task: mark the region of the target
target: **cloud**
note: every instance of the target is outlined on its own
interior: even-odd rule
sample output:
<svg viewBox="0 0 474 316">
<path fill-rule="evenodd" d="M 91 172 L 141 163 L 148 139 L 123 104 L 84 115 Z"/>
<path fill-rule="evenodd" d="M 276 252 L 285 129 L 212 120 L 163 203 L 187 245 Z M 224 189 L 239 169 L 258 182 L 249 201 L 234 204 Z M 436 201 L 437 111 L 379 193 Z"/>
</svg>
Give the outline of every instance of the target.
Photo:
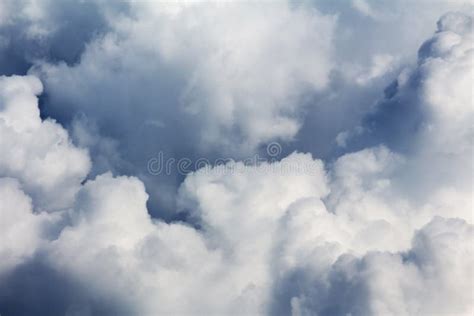
<svg viewBox="0 0 474 316">
<path fill-rule="evenodd" d="M 164 216 L 176 207 L 174 202 L 160 197 L 160 191 L 165 191 L 173 197 L 180 180 L 176 174 L 171 177 L 150 177 L 146 170 L 147 161 L 162 150 L 174 158 L 189 157 L 193 158 L 226 156 L 240 158 L 256 153 L 260 145 L 275 139 L 291 140 L 300 128 L 299 118 L 306 94 L 324 89 L 333 64 L 331 59 L 333 30 L 337 19 L 302 5 L 294 6 L 284 3 L 267 5 L 251 4 L 219 4 L 166 6 L 143 2 L 136 2 L 130 5 L 130 13 L 113 16 L 108 21 L 109 31 L 89 43 L 77 64 L 37 62 L 31 71 L 42 79 L 47 91 L 45 112 L 69 126 L 79 117 L 85 117 L 88 122 L 97 127 L 97 138 L 121 140 L 113 157 L 121 157 L 104 163 L 113 167 L 118 173 L 137 174 L 146 184 L 156 214 Z M 95 141 L 91 152 L 101 152 L 102 141 Z"/>
<path fill-rule="evenodd" d="M 291 7 L 285 4 L 262 5 L 238 4 L 179 5 L 171 6 L 145 3 L 135 3 L 130 17 L 120 16 L 110 22 L 113 30 L 90 44 L 82 56 L 79 64 L 72 66 L 43 64 L 40 69 L 51 99 L 51 108 L 60 111 L 59 104 L 75 108 L 111 127 L 117 133 L 128 133 L 144 121 L 160 120 L 161 124 L 155 131 L 168 136 L 173 130 L 180 129 L 184 137 L 192 137 L 205 147 L 212 149 L 219 145 L 230 152 L 251 150 L 260 144 L 275 138 L 291 139 L 300 127 L 296 118 L 299 100 L 306 90 L 321 89 L 326 85 L 331 63 L 330 59 L 332 31 L 335 20 L 332 16 L 324 16 L 314 9 L 306 10 L 301 6 Z M 132 109 L 136 109 L 133 116 L 128 118 L 128 126 L 117 121 Z M 179 114 L 182 122 L 174 122 L 169 119 Z M 143 58 L 150 61 L 145 69 L 140 62 Z M 263 20 L 259 13 L 270 10 Z M 116 94 L 121 91 L 129 93 L 126 97 Z M 105 102 L 109 108 L 96 106 Z M 148 34 L 151 29 L 155 30 L 152 38 Z M 109 111 L 114 111 L 114 116 L 107 115 Z M 195 129 L 185 128 L 190 123 Z M 84 81 L 80 86 L 76 84 L 78 80 Z M 175 23 L 178 18 L 184 22 Z M 245 23 L 240 22 L 245 15 Z"/>
<path fill-rule="evenodd" d="M 178 175 L 150 177 L 146 169 L 147 161 L 162 150 L 177 159 L 184 157 L 213 159 L 223 155 L 238 159 L 257 153 L 261 146 L 274 140 L 283 141 L 288 148 L 287 153 L 297 150 L 309 152 L 318 157 L 332 159 L 352 149 L 336 147 L 337 134 L 354 128 L 380 96 L 380 91 L 394 77 L 400 66 L 406 64 L 419 44 L 429 33 L 437 18 L 448 9 L 462 7 L 463 3 L 411 4 L 417 8 L 407 13 L 404 3 L 364 3 L 382 19 L 362 15 L 355 7 L 324 3 L 306 4 L 208 4 L 202 7 L 197 4 L 164 5 L 136 2 L 113 4 L 91 1 L 77 3 L 66 1 L 60 7 L 49 1 L 24 4 L 7 3 L 16 13 L 4 30 L 5 40 L 5 73 L 26 72 L 28 68 L 43 80 L 46 92 L 42 98 L 42 116 L 56 119 L 69 130 L 74 141 L 82 146 L 88 146 L 94 163 L 92 176 L 111 170 L 116 174 L 136 175 L 145 182 L 154 216 L 171 217 L 177 188 L 183 179 Z M 95 130 L 84 144 L 83 130 Z M 401 27 L 409 37 L 393 33 Z M 354 87 L 353 81 L 361 82 L 362 87 Z M 148 60 L 145 68 L 141 60 Z M 70 33 L 78 34 L 71 39 Z M 184 22 L 175 23 L 178 18 Z"/>
<path fill-rule="evenodd" d="M 471 296 L 472 288 L 472 249 L 470 245 L 473 235 L 473 228 L 460 219 L 444 219 L 436 217 L 415 234 L 411 248 L 407 251 L 398 253 L 380 252 L 370 252 L 360 258 L 347 254 L 340 256 L 329 269 L 322 272 L 314 270 L 314 266 L 303 266 L 293 270 L 281 281 L 276 314 L 306 315 L 310 314 L 327 315 L 343 315 L 347 314 L 358 315 L 403 315 L 418 314 L 423 315 L 444 314 L 468 315 L 472 310 Z M 293 293 L 287 293 L 288 289 L 294 289 Z M 319 250 L 315 255 L 321 255 Z M 454 276 L 450 271 L 456 271 Z"/>
<path fill-rule="evenodd" d="M 321 162 L 303 154 L 294 154 L 281 161 L 256 167 L 238 163 L 202 170 L 188 176 L 180 191 L 181 207 L 191 209 L 199 220 L 199 229 L 180 223 L 167 224 L 150 218 L 146 209 L 146 196 L 142 182 L 134 178 L 121 177 L 115 178 L 107 174 L 87 183 L 79 192 L 70 223 L 47 248 L 49 264 L 87 286 L 93 296 L 106 297 L 106 301 L 120 301 L 136 314 L 177 313 L 186 314 L 233 314 L 237 311 L 252 314 L 270 313 L 274 314 L 301 313 L 406 314 L 413 313 L 430 314 L 434 309 L 467 314 L 473 308 L 469 296 L 473 284 L 465 277 L 450 277 L 454 268 L 460 276 L 469 275 L 470 264 L 464 257 L 468 252 L 473 229 L 464 219 L 424 218 L 423 212 L 399 203 L 393 203 L 386 195 L 393 192 L 388 186 L 399 159 L 382 147 L 342 157 L 333 169 L 336 176 L 328 178 Z M 441 307 L 428 303 L 436 300 L 442 287 L 446 304 Z M 305 173 L 287 166 L 306 166 Z M 342 196 L 336 189 L 341 186 L 349 188 Z"/>
<path fill-rule="evenodd" d="M 0 178 L 0 195 L 2 202 L 0 206 L 0 214 L 1 218 L 0 231 L 0 279 L 10 270 L 19 265 L 30 258 L 40 244 L 45 230 L 50 219 L 47 213 L 33 214 L 31 199 L 21 189 L 17 180 L 10 178 Z"/>
<path fill-rule="evenodd" d="M 107 15 L 119 9 L 126 10 L 122 4 L 110 4 L 102 3 L 102 5 L 95 1 L 73 1 L 67 0 L 60 3 L 48 0 L 42 1 L 18 1 L 4 0 L 0 6 L 0 75 L 10 75 L 15 74 L 24 75 L 36 60 L 61 61 L 72 64 L 78 61 L 88 41 L 106 31 L 106 23 Z"/>
<path fill-rule="evenodd" d="M 366 146 L 371 143 L 383 143 L 398 151 L 411 151 L 429 148 L 439 154 L 446 154 L 451 150 L 465 150 L 468 146 L 472 132 L 467 122 L 471 119 L 469 92 L 472 48 L 472 32 L 469 27 L 472 22 L 472 16 L 454 12 L 445 15 L 438 21 L 438 29 L 434 36 L 423 43 L 418 52 L 418 62 L 416 66 L 404 68 L 395 80 L 385 90 L 385 97 L 376 102 L 370 114 L 365 117 L 363 125 L 366 129 L 366 133 L 362 133 L 357 129 L 352 133 L 355 143 L 359 142 L 358 146 Z M 346 130 L 346 144 L 350 134 Z M 449 148 L 452 143 L 456 149 Z"/>
<path fill-rule="evenodd" d="M 0 147 L 9 149 L 0 152 L 0 175 L 15 178 L 21 183 L 23 189 L 33 198 L 33 202 L 36 208 L 52 211 L 69 206 L 72 202 L 81 182 L 86 176 L 90 167 L 90 161 L 86 150 L 74 147 L 68 137 L 68 133 L 58 124 L 52 120 L 41 120 L 36 98 L 42 91 L 42 84 L 36 77 L 30 76 L 22 77 L 15 76 L 11 77 L 0 77 Z"/>
<path fill-rule="evenodd" d="M 108 30 L 88 44 L 77 64 L 36 61 L 28 76 L 0 76 L 0 147 L 9 150 L 0 152 L 0 314 L 149 315 L 161 314 L 390 315 L 473 314 L 472 183 L 472 16 L 453 12 L 440 18 L 436 33 L 421 46 L 417 63 L 399 70 L 374 57 L 367 66 L 346 74 L 331 54 L 337 46 L 336 17 L 305 5 L 212 4 L 203 8 L 192 4 L 177 6 L 138 2 L 108 21 Z M 296 137 L 301 123 L 297 113 L 308 105 L 303 99 L 312 93 L 334 107 L 356 95 L 377 101 L 374 91 L 393 71 L 398 77 L 375 104 L 375 110 L 351 136 L 350 129 L 339 139 L 346 152 L 325 161 L 298 150 L 279 160 L 249 164 L 239 160 L 195 170 L 172 184 L 166 181 L 156 185 L 140 172 L 139 163 L 157 148 L 175 150 L 178 155 L 206 153 L 207 157 L 257 151 L 266 141 Z M 162 198 L 175 202 L 174 214 L 184 221 L 168 221 L 152 215 L 147 200 Z M 50 118 L 41 118 L 38 97 L 70 130 Z M 360 0 L 358 7 L 382 17 L 387 12 Z M 40 22 L 51 12 L 25 7 Z M 365 108 L 347 124 L 355 127 L 367 112 Z M 44 80 L 47 95 L 41 97 L 43 85 L 34 73 Z M 372 18 L 370 23 L 385 23 L 386 18 Z M 400 54 L 380 52 L 397 59 Z M 342 92 L 331 101 L 331 93 Z M 175 196 L 172 188 L 180 186 Z"/>
</svg>

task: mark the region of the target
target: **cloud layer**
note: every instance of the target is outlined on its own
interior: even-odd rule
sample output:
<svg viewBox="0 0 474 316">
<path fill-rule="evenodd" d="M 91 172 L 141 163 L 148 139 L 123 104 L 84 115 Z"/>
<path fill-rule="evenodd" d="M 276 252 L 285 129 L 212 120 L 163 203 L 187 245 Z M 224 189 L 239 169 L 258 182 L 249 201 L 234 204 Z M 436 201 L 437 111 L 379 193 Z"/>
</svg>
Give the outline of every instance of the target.
<svg viewBox="0 0 474 316">
<path fill-rule="evenodd" d="M 80 4 L 68 1 L 56 6 L 51 2 L 4 2 L 0 6 L 0 73 L 0 105 L 0 314 L 5 315 L 31 314 L 72 315 L 265 315 L 470 315 L 474 310 L 472 187 L 473 108 L 472 103 L 473 53 L 472 8 L 463 3 L 414 4 L 420 8 L 431 7 L 416 20 L 412 13 L 400 9 L 402 2 L 386 7 L 365 1 L 353 1 L 351 9 L 323 3 L 153 5 L 149 2 L 133 2 L 114 5 L 89 1 Z M 155 177 L 146 172 L 146 161 L 160 150 L 174 158 L 233 157 L 235 161 L 204 167 L 185 176 Z M 282 158 L 248 164 L 243 158 L 260 153 L 268 141 L 286 142 Z M 370 34 L 373 24 L 384 30 L 355 47 L 351 25 L 365 26 Z M 69 30 L 82 29 L 62 52 L 57 45 Z M 403 24 L 387 50 L 380 49 L 396 23 Z M 434 35 L 428 35 L 417 23 L 433 20 Z M 353 54 L 341 49 L 354 46 Z M 452 7 L 460 11 L 443 14 Z M 61 24 L 72 16 L 67 28 Z"/>
</svg>

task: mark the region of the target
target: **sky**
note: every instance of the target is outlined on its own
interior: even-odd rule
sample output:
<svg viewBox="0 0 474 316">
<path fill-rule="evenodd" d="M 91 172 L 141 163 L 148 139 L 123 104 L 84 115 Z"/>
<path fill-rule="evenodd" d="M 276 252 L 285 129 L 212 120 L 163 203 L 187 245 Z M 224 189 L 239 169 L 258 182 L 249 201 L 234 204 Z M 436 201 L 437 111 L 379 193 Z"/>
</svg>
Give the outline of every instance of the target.
<svg viewBox="0 0 474 316">
<path fill-rule="evenodd" d="M 206 2 L 202 1 L 0 0 L 0 315 L 290 315 L 294 316 L 317 315 L 472 315 L 474 311 L 473 143 L 474 7 L 471 1 L 457 0 L 248 1 Z"/>
</svg>

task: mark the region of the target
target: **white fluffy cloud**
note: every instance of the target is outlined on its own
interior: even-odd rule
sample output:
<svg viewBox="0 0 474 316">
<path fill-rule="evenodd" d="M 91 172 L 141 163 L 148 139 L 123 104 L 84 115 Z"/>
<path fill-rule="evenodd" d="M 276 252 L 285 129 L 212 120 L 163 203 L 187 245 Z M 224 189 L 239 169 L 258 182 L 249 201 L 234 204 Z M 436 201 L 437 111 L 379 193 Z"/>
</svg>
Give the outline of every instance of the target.
<svg viewBox="0 0 474 316">
<path fill-rule="evenodd" d="M 89 42 L 79 61 L 73 64 L 45 62 L 38 62 L 31 71 L 42 79 L 47 90 L 48 112 L 61 121 L 77 126 L 78 117 L 86 117 L 84 121 L 98 128 L 94 138 L 120 140 L 115 153 L 107 155 L 114 158 L 103 162 L 121 173 L 134 174 L 144 181 L 151 196 L 153 208 L 160 214 L 169 213 L 175 208 L 174 200 L 178 183 L 171 177 L 150 177 L 146 171 L 147 160 L 163 151 L 176 158 L 197 156 L 214 157 L 223 155 L 241 158 L 257 151 L 260 145 L 275 139 L 292 140 L 301 127 L 300 119 L 307 95 L 326 88 L 332 66 L 332 43 L 336 18 L 332 15 L 324 15 L 309 6 L 284 3 L 262 4 L 253 3 L 160 4 L 149 2 L 131 2 L 128 13 L 108 16 L 108 31 Z M 102 153 L 103 141 L 95 140 L 91 152 Z M 164 190 L 169 197 L 159 197 Z M 98 153 L 97 161 L 105 156 Z"/>
<path fill-rule="evenodd" d="M 82 181 L 86 176 L 90 166 L 90 162 L 86 150 L 77 148 L 72 145 L 65 130 L 58 124 L 51 120 L 41 121 L 37 97 L 42 91 L 42 83 L 34 76 L 21 76 L 6 77 L 2 76 L 0 80 L 0 235 L 0 275 L 14 268 L 31 257 L 42 243 L 55 223 L 59 219 L 58 215 L 50 215 L 46 212 L 56 211 L 71 206 Z"/>
<path fill-rule="evenodd" d="M 69 206 L 73 200 L 81 182 L 88 173 L 90 166 L 90 161 L 86 150 L 77 148 L 72 144 L 68 137 L 68 133 L 58 124 L 52 120 L 41 120 L 36 97 L 42 92 L 42 83 L 35 77 L 30 76 L 24 77 L 12 76 L 14 77 L 0 77 L 0 146 L 2 150 L 0 154 L 0 175 L 18 179 L 26 192 L 33 197 L 35 206 L 50 211 Z"/>
<path fill-rule="evenodd" d="M 0 277 L 8 285 L 24 282 L 21 267 L 40 264 L 56 274 L 75 299 L 58 303 L 64 296 L 52 298 L 59 314 L 110 314 L 303 315 L 471 315 L 474 309 L 472 198 L 472 16 L 453 12 L 440 18 L 437 33 L 420 48 L 418 64 L 401 71 L 396 82 L 387 89 L 385 97 L 376 104 L 376 111 L 397 110 L 405 106 L 420 113 L 417 129 L 396 136 L 408 149 L 397 153 L 389 144 L 365 148 L 325 162 L 307 153 L 295 152 L 278 161 L 249 165 L 239 161 L 198 170 L 186 176 L 178 191 L 176 212 L 190 214 L 186 222 L 169 222 L 150 216 L 145 184 L 135 176 L 115 176 L 108 172 L 85 181 L 91 166 L 88 151 L 73 144 L 65 128 L 51 119 L 41 119 L 37 101 L 43 86 L 35 76 L 0 77 Z M 300 123 L 296 116 L 308 91 L 322 89 L 328 83 L 335 18 L 303 6 L 213 4 L 202 9 L 197 5 L 159 6 L 140 1 L 129 8 L 131 13 L 109 18 L 112 31 L 92 41 L 76 65 L 38 63 L 34 71 L 45 79 L 50 104 L 61 116 L 73 109 L 86 114 L 75 118 L 71 128 L 79 144 L 93 146 L 94 159 L 105 158 L 94 172 L 123 161 L 116 152 L 142 138 L 159 135 L 158 146 L 194 147 L 226 151 L 234 140 L 238 151 L 245 151 L 274 138 L 293 138 Z M 368 86 L 383 74 L 386 63 L 375 59 L 372 71 L 352 74 L 356 86 Z M 369 19 L 383 19 L 383 12 L 366 1 L 355 1 L 353 6 Z M 28 298 L 23 292 L 12 302 L 9 295 L 0 295 L 0 314 L 14 310 Z M 138 151 L 155 140 L 147 138 L 127 151 Z M 41 285 L 49 284 L 48 275 L 35 275 Z M 99 136 L 102 125 L 114 139 Z M 31 313 L 48 313 L 44 307 Z"/>
<path fill-rule="evenodd" d="M 409 250 L 400 253 L 378 252 L 370 252 L 359 258 L 349 254 L 342 255 L 328 269 L 321 272 L 315 269 L 316 265 L 306 265 L 294 270 L 291 278 L 281 281 L 283 287 L 295 288 L 294 296 L 290 299 L 291 312 L 296 315 L 318 314 L 327 315 L 410 315 L 414 314 L 421 315 L 469 315 L 473 311 L 472 301 L 472 250 L 473 227 L 458 219 L 444 219 L 437 217 L 421 229 L 415 233 L 412 246 Z M 328 251 L 317 249 L 313 255 L 317 258 Z M 288 282 L 296 283 L 293 287 Z"/>
<path fill-rule="evenodd" d="M 59 120 L 71 131 L 95 129 L 94 135 L 81 145 L 90 147 L 94 175 L 111 169 L 117 174 L 135 174 L 145 183 L 154 214 L 169 214 L 176 206 L 174 202 L 179 177 L 150 177 L 146 171 L 147 160 L 162 150 L 175 158 L 204 156 L 208 158 L 225 155 L 240 159 L 259 150 L 261 145 L 276 139 L 288 144 L 292 150 L 310 152 L 319 157 L 333 157 L 337 133 L 353 128 L 379 97 L 380 92 L 402 65 L 410 62 L 419 43 L 429 35 L 437 18 L 447 10 L 463 8 L 464 2 L 417 3 L 360 1 L 354 6 L 341 5 L 335 2 L 252 4 L 183 3 L 166 5 L 140 1 L 123 2 L 119 5 L 91 1 L 66 3 L 59 8 L 48 1 L 35 3 L 38 19 L 25 13 L 20 20 L 24 25 L 21 34 L 28 33 L 30 27 L 52 30 L 44 35 L 47 45 L 33 45 L 29 50 L 46 52 L 32 57 L 33 72 L 42 78 L 47 92 L 45 113 Z M 360 4 L 374 14 L 365 15 L 359 10 Z M 79 142 L 83 141 L 82 135 L 70 134 Z M 6 45 L 13 53 L 20 49 Z M 69 33 L 77 34 L 77 39 L 70 39 Z M 24 11 L 30 6 L 19 5 Z"/>
<path fill-rule="evenodd" d="M 41 71 L 54 105 L 63 101 L 122 133 L 133 131 L 145 121 L 159 134 L 172 135 L 174 129 L 180 128 L 186 137 L 192 137 L 208 151 L 220 147 L 229 152 L 247 152 L 262 143 L 276 138 L 291 139 L 299 129 L 297 116 L 303 93 L 322 88 L 327 84 L 332 62 L 330 56 L 335 17 L 322 15 L 315 9 L 282 3 L 268 4 L 198 4 L 166 5 L 149 2 L 136 2 L 131 8 L 131 17 L 121 16 L 109 20 L 114 30 L 88 46 L 77 66 L 42 64 Z M 120 117 L 126 118 L 129 124 L 124 125 Z M 172 118 L 178 115 L 181 123 Z M 132 141 L 139 141 L 137 134 Z M 189 123 L 193 129 L 186 128 Z"/>
<path fill-rule="evenodd" d="M 31 257 L 42 242 L 45 231 L 52 220 L 47 213 L 35 214 L 33 212 L 31 198 L 22 191 L 17 180 L 10 178 L 0 178 L 0 200 L 1 198 L 0 210 L 0 279 L 10 270 L 22 263 Z"/>
<path fill-rule="evenodd" d="M 244 312 L 248 314 L 313 314 L 351 313 L 356 314 L 429 314 L 435 310 L 467 314 L 473 309 L 470 297 L 473 287 L 471 271 L 473 227 L 463 219 L 431 218 L 417 229 L 412 218 L 418 217 L 418 209 L 400 209 L 375 194 L 387 186 L 382 176 L 393 159 L 384 148 L 341 158 L 338 180 L 347 182 L 356 191 L 341 195 L 331 190 L 321 162 L 303 154 L 294 154 L 280 162 L 252 167 L 237 163 L 210 169 L 203 169 L 187 178 L 180 191 L 183 207 L 192 209 L 200 220 L 198 229 L 180 223 L 170 224 L 152 220 L 146 212 L 144 187 L 137 179 L 104 175 L 86 184 L 78 195 L 70 226 L 64 228 L 59 237 L 47 247 L 51 265 L 85 283 L 94 294 L 111 300 L 118 299 L 132 307 L 133 313 L 231 314 Z M 362 188 L 352 182 L 356 177 L 367 183 Z M 349 203 L 357 211 L 353 214 L 344 206 Z M 443 295 L 443 304 L 439 306 L 430 302 L 438 300 Z M 368 159 L 366 166 L 356 166 L 363 158 Z M 333 194 L 337 202 L 328 203 Z"/>
</svg>

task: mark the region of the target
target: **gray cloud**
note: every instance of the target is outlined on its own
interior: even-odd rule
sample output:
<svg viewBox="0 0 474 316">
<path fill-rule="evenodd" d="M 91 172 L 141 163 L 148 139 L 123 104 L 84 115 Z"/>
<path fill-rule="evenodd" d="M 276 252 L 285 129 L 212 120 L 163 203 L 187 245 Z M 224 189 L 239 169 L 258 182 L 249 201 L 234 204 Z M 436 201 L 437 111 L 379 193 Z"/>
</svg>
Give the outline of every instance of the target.
<svg viewBox="0 0 474 316">
<path fill-rule="evenodd" d="M 33 64 L 27 76 L 0 76 L 0 314 L 5 315 L 37 314 L 68 315 L 242 314 L 301 315 L 421 315 L 444 314 L 469 315 L 473 312 L 472 139 L 472 13 L 461 3 L 414 4 L 414 8 L 429 8 L 419 16 L 401 9 L 403 2 L 383 6 L 374 2 L 354 1 L 352 7 L 330 6 L 327 2 L 311 4 L 246 5 L 153 5 L 144 1 L 117 8 L 100 2 L 68 3 L 58 7 L 49 2 L 25 3 L 4 2 L 0 8 L 0 29 L 11 38 L 20 33 L 27 39 L 21 45 L 4 41 L 0 55 L 10 61 L 10 49 L 34 48 L 40 42 L 51 51 L 38 59 L 23 53 L 11 68 L 0 65 L 1 72 L 22 72 Z M 236 161 L 200 169 L 185 176 L 157 179 L 145 173 L 146 160 L 158 150 L 170 153 L 173 158 L 232 156 Z M 288 143 L 278 160 L 251 165 L 240 161 L 274 139 Z M 416 28 L 453 5 L 464 11 L 442 15 L 432 36 Z M 87 24 L 62 56 L 56 45 L 66 33 Z M 73 14 L 69 30 L 59 25 Z M 408 61 L 418 45 L 418 63 Z M 77 17 L 71 8 L 86 6 Z M 363 25 L 362 31 L 349 29 L 351 25 Z M 348 36 L 363 31 L 370 35 Z M 353 52 L 341 51 L 347 45 Z M 365 39 L 356 47 L 357 38 Z M 373 30 L 380 25 L 380 35 Z"/>
</svg>

